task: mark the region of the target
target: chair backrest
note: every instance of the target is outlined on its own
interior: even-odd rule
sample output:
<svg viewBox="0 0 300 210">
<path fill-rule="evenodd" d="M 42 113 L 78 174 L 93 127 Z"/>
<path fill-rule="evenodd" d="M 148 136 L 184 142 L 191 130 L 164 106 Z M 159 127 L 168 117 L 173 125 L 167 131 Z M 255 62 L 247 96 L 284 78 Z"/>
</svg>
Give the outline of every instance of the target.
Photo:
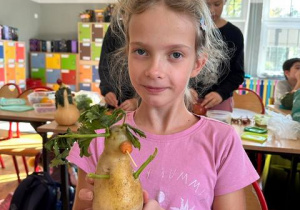
<svg viewBox="0 0 300 210">
<path fill-rule="evenodd" d="M 17 84 L 11 83 L 6 83 L 8 84 L 4 84 L 0 89 L 0 97 L 9 98 L 17 98 L 21 93 L 22 92 L 20 88 Z"/>
<path fill-rule="evenodd" d="M 234 108 L 244 109 L 252 111 L 260 114 L 264 114 L 265 112 L 265 108 L 263 103 L 259 95 L 253 91 L 249 89 L 245 88 L 238 88 L 235 92 L 234 90 L 233 96 Z M 241 95 L 240 93 L 241 91 Z"/>
<path fill-rule="evenodd" d="M 267 202 L 266 201 L 264 195 L 257 182 L 255 182 L 245 188 L 246 202 L 246 209 L 249 210 L 268 210 Z"/>
</svg>

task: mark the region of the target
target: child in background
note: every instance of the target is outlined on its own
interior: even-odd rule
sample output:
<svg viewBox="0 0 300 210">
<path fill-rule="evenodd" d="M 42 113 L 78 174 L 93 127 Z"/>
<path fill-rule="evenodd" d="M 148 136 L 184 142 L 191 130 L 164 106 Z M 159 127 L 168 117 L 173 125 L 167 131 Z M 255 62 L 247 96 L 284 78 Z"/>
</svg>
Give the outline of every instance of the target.
<svg viewBox="0 0 300 210">
<path fill-rule="evenodd" d="M 282 80 L 278 82 L 275 88 L 275 102 L 274 100 L 275 105 L 282 105 L 281 102 L 284 97 L 293 97 L 292 94 L 300 88 L 300 58 L 293 58 L 285 61 L 283 65 L 284 77 L 285 75 L 286 80 Z M 284 100 L 284 107 L 290 109 L 292 108 L 292 100 Z"/>
<path fill-rule="evenodd" d="M 106 103 L 108 107 L 115 108 L 120 108 L 126 111 L 133 111 L 137 108 L 138 104 L 138 99 L 135 98 L 135 92 L 130 84 L 131 83 L 124 84 L 120 87 L 116 87 L 114 78 L 110 74 L 111 68 L 110 64 L 112 61 L 112 54 L 121 47 L 124 37 L 121 33 L 112 32 L 111 26 L 109 26 L 104 38 L 102 45 L 101 53 L 98 71 L 101 79 L 100 87 L 101 93 L 105 98 Z M 121 92 L 123 94 L 118 94 Z"/>
<path fill-rule="evenodd" d="M 218 68 L 220 72 L 220 76 L 218 82 L 209 88 L 203 87 L 202 83 L 193 86 L 194 89 L 192 89 L 195 100 L 207 109 L 221 110 L 233 112 L 233 98 L 232 100 L 233 91 L 237 89 L 244 81 L 244 40 L 243 35 L 239 28 L 234 25 L 222 17 L 222 12 L 227 0 L 206 0 L 207 5 L 210 10 L 211 16 L 216 26 L 220 32 L 222 37 L 230 51 L 230 58 L 229 65 L 222 63 Z M 226 71 L 223 73 L 224 69 Z"/>
<path fill-rule="evenodd" d="M 187 107 L 193 101 L 189 89 L 189 80 L 193 78 L 208 81 L 210 86 L 217 81 L 217 66 L 226 59 L 225 46 L 211 19 L 209 11 L 204 0 L 120 0 L 116 8 L 111 25 L 113 32 L 118 26 L 124 25 L 124 31 L 120 27 L 126 37 L 124 47 L 120 49 L 116 55 L 112 73 L 123 82 L 131 82 L 140 99 L 140 105 L 136 110 L 127 114 L 126 123 L 145 131 L 146 138 L 141 139 L 141 150 L 131 152 L 136 164 L 140 166 L 157 147 L 159 152 L 156 157 L 141 175 L 140 180 L 144 189 L 148 194 L 145 198 L 144 210 L 149 209 L 191 209 L 204 210 L 211 209 L 218 210 L 222 209 L 239 210 L 245 209 L 244 195 L 243 188 L 257 180 L 259 177 L 248 158 L 241 144 L 240 138 L 232 126 L 212 119 L 192 114 Z M 103 150 L 103 138 L 97 138 L 92 141 L 89 147 L 90 157 L 80 157 L 78 144 L 73 146 L 67 159 L 78 166 L 78 181 L 74 206 L 74 210 L 91 208 L 93 196 L 93 186 L 86 181 L 86 175 L 95 171 L 98 158 Z"/>
</svg>

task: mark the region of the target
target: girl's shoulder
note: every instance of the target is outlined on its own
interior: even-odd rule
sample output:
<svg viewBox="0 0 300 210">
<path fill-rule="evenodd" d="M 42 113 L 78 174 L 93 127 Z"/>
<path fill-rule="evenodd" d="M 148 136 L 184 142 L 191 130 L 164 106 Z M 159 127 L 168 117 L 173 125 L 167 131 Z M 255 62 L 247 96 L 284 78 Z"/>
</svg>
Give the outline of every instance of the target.
<svg viewBox="0 0 300 210">
<path fill-rule="evenodd" d="M 207 132 L 221 133 L 223 134 L 228 133 L 235 132 L 235 129 L 231 125 L 221 121 L 214 119 L 202 116 L 201 117 L 197 123 L 197 126 L 202 127 L 200 128 L 204 130 Z"/>
<path fill-rule="evenodd" d="M 146 135 L 148 140 L 152 141 L 174 141 L 178 140 L 180 141 L 183 139 L 190 139 L 192 138 L 194 140 L 198 139 L 209 138 L 209 139 L 217 137 L 218 138 L 226 138 L 233 135 L 235 131 L 231 125 L 222 122 L 209 118 L 202 116 L 196 116 L 198 117 L 198 121 L 187 129 L 172 134 L 164 135 L 159 135 L 151 133 L 145 132 Z M 127 112 L 126 122 L 135 127 L 136 127 L 136 125 L 133 118 L 134 112 Z"/>
</svg>

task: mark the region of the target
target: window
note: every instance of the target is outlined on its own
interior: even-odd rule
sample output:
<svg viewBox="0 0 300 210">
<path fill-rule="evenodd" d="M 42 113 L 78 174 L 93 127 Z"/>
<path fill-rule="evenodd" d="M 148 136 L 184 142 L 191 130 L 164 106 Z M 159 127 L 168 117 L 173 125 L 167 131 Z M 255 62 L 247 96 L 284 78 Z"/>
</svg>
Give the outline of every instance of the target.
<svg viewBox="0 0 300 210">
<path fill-rule="evenodd" d="M 229 0 L 225 5 L 225 6 L 223 10 L 223 16 L 230 19 L 231 18 L 241 18 L 242 16 L 242 0 Z"/>
<path fill-rule="evenodd" d="M 250 0 L 227 0 L 226 4 L 224 6 L 222 16 L 223 17 L 227 20 L 229 21 L 239 28 L 242 32 L 245 38 L 247 34 L 246 35 L 247 27 L 247 15 L 249 3 Z"/>
<path fill-rule="evenodd" d="M 258 75 L 274 76 L 283 75 L 282 66 L 284 61 L 290 58 L 296 57 L 300 57 L 300 0 L 263 0 L 263 12 L 262 25 L 259 55 L 258 70 Z"/>
</svg>

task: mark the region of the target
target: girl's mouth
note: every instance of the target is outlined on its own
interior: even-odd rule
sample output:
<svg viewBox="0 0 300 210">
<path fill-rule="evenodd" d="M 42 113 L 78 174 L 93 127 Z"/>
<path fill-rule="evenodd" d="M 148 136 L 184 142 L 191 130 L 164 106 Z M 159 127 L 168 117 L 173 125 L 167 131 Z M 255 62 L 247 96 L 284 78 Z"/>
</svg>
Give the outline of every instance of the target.
<svg viewBox="0 0 300 210">
<path fill-rule="evenodd" d="M 148 86 L 144 86 L 144 87 L 147 91 L 148 92 L 154 94 L 163 92 L 163 91 L 167 89 L 163 87 L 158 87 Z"/>
</svg>

